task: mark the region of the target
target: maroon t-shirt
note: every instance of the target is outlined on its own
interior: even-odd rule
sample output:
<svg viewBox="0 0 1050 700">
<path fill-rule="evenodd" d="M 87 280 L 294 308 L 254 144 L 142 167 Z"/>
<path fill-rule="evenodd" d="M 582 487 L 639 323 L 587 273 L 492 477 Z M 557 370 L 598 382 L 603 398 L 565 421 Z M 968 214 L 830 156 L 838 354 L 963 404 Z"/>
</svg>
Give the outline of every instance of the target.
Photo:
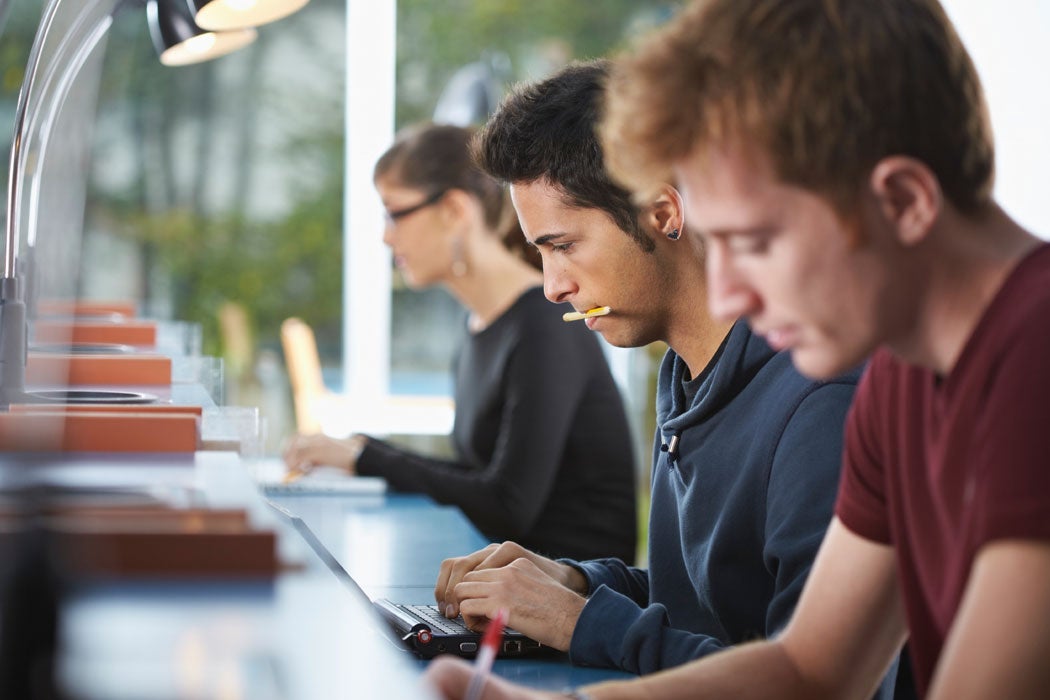
<svg viewBox="0 0 1050 700">
<path fill-rule="evenodd" d="M 1050 245 L 1042 245 L 1026 257 L 1010 275 L 981 318 L 951 373 L 942 379 L 929 370 L 905 364 L 885 350 L 876 352 L 859 386 L 847 421 L 844 462 L 836 513 L 845 526 L 863 538 L 894 545 L 910 635 L 909 644 L 920 693 L 925 694 L 963 594 L 978 550 L 989 541 L 1003 539 L 1050 540 Z"/>
</svg>

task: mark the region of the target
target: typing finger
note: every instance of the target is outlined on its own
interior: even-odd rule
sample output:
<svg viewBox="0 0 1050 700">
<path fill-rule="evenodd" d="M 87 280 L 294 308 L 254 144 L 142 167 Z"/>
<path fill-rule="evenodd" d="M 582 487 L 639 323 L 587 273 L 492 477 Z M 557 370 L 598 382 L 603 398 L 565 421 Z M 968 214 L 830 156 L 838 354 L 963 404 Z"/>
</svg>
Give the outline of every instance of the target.
<svg viewBox="0 0 1050 700">
<path fill-rule="evenodd" d="M 448 578 L 445 583 L 445 591 L 443 595 L 444 606 L 444 612 L 447 617 L 454 617 L 459 614 L 458 603 L 459 599 L 454 592 L 455 587 L 462 581 L 467 574 L 475 570 L 478 565 L 487 558 L 491 552 L 498 545 L 491 545 L 470 555 L 452 560 Z"/>
</svg>

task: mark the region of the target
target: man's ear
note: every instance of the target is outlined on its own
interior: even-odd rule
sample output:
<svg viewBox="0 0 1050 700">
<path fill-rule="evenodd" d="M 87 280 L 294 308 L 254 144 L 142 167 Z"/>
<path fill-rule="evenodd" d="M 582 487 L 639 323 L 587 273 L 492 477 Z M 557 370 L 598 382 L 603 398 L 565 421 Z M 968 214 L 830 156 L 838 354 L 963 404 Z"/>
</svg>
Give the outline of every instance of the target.
<svg viewBox="0 0 1050 700">
<path fill-rule="evenodd" d="M 653 230 L 655 235 L 662 235 L 674 240 L 678 239 L 685 227 L 684 206 L 683 199 L 678 191 L 670 185 L 664 184 L 654 190 L 649 206 L 642 218 L 644 223 Z"/>
<path fill-rule="evenodd" d="M 914 245 L 922 241 L 940 215 L 943 205 L 943 194 L 938 180 L 930 168 L 917 159 L 905 156 L 890 156 L 879 161 L 872 170 L 869 180 L 869 184 L 880 212 L 895 230 L 899 241 L 906 246 Z"/>
</svg>

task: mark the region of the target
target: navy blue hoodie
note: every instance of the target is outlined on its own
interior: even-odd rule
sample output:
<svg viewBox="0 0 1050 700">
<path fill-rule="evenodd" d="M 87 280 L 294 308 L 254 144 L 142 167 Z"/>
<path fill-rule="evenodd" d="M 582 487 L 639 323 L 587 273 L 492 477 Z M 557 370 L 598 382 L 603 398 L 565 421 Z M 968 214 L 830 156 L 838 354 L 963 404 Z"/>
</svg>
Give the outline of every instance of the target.
<svg viewBox="0 0 1050 700">
<path fill-rule="evenodd" d="M 738 643 L 774 635 L 789 620 L 832 515 L 840 465 L 844 419 L 860 372 L 827 382 L 810 381 L 795 370 L 787 353 L 776 353 L 742 321 L 735 324 L 702 375 L 696 396 L 688 406 L 681 382 L 687 371 L 684 361 L 670 350 L 661 365 L 657 395 L 657 432 L 654 449 L 649 537 L 649 571 L 633 568 L 614 558 L 573 563 L 588 579 L 590 595 L 575 628 L 569 652 L 574 663 L 617 667 L 640 674 L 678 665 Z"/>
</svg>

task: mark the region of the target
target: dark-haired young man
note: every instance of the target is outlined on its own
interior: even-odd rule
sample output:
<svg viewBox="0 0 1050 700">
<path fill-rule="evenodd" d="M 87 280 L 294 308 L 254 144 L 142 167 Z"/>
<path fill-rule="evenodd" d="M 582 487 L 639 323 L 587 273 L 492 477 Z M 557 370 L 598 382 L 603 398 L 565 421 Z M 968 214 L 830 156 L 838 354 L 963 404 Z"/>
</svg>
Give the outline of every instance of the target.
<svg viewBox="0 0 1050 700">
<path fill-rule="evenodd" d="M 608 64 L 598 62 L 572 65 L 551 78 L 517 90 L 488 123 L 474 146 L 481 167 L 508 184 L 526 238 L 541 251 L 546 297 L 582 311 L 608 305 L 612 312 L 584 321 L 616 346 L 632 347 L 663 340 L 670 346 L 659 373 L 649 536 L 649 570 L 634 569 L 615 559 L 578 562 L 552 561 L 507 542 L 443 564 L 435 592 L 438 603 L 478 624 L 506 607 L 510 625 L 551 646 L 568 651 L 573 662 L 650 673 L 778 631 L 790 615 L 830 517 L 837 479 L 842 427 L 857 376 L 823 382 L 808 381 L 794 370 L 787 355 L 777 353 L 741 322 L 712 320 L 706 310 L 703 256 L 680 235 L 687 222 L 678 191 L 664 184 L 639 211 L 628 192 L 608 179 L 596 131 Z"/>
<path fill-rule="evenodd" d="M 1050 433 L 1046 420 L 1050 377 L 1050 247 L 1012 221 L 991 197 L 994 158 L 987 112 L 975 67 L 937 0 L 711 0 L 697 4 L 618 66 L 611 88 L 604 140 L 618 173 L 641 185 L 670 176 L 683 187 L 692 226 L 707 249 L 709 300 L 716 317 L 744 317 L 776 347 L 789 349 L 797 366 L 812 377 L 828 376 L 874 352 L 847 422 L 841 489 L 832 523 L 792 620 L 776 639 L 744 646 L 647 679 L 587 689 L 592 698 L 680 698 L 861 697 L 872 688 L 907 636 L 919 692 L 936 700 L 1050 698 Z M 431 675 L 446 696 L 457 697 L 464 670 L 443 662 Z M 493 682 L 485 700 L 537 695 Z"/>
</svg>

